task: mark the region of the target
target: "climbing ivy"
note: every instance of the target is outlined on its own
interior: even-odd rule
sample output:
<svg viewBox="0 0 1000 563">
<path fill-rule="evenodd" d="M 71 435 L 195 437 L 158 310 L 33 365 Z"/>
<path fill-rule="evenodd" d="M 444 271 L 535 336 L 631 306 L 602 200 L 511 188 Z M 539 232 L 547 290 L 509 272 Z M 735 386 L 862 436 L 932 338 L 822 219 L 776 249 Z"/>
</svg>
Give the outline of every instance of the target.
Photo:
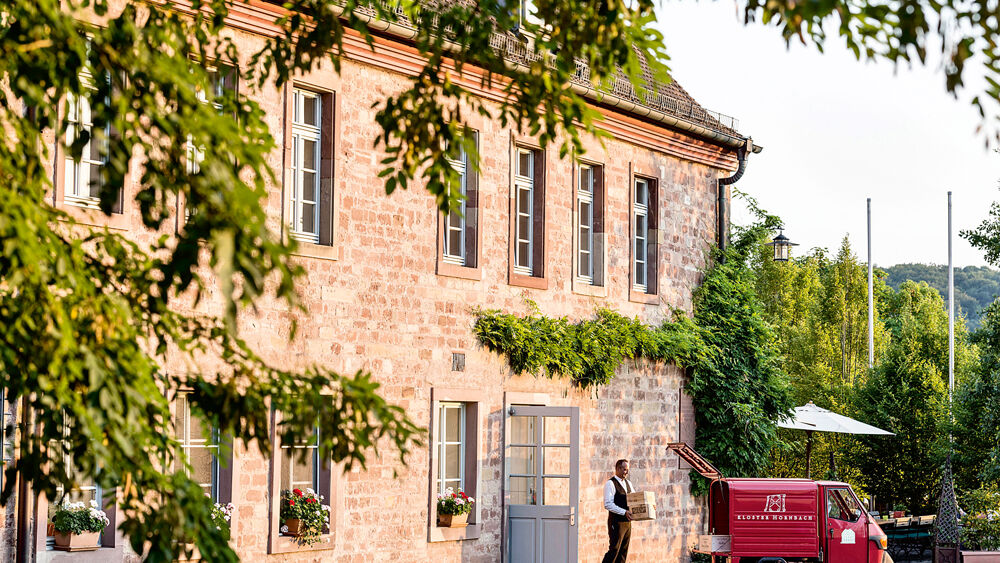
<svg viewBox="0 0 1000 563">
<path fill-rule="evenodd" d="M 746 199 L 761 221 L 749 227 L 734 229 L 732 244 L 724 250 L 715 249 L 701 286 L 695 290 L 693 318 L 675 309 L 669 319 L 656 328 L 608 309 L 600 309 L 594 319 L 572 322 L 565 317 L 552 318 L 542 315 L 534 304 L 530 315 L 518 316 L 495 310 L 475 309 L 474 333 L 488 350 L 505 356 L 514 373 L 568 378 L 583 389 L 609 384 L 624 360 L 644 359 L 651 362 L 670 362 L 687 369 L 690 379 L 686 389 L 694 401 L 696 424 L 696 449 L 729 477 L 761 475 L 768 464 L 770 450 L 781 445 L 774 422 L 789 413 L 792 406 L 773 328 L 765 320 L 749 263 L 751 253 L 776 226 L 779 220 L 758 209 L 752 199 Z M 692 491 L 696 494 L 706 494 L 708 482 L 693 474 Z"/>
<path fill-rule="evenodd" d="M 704 361 L 707 354 L 701 332 L 691 319 L 681 311 L 673 311 L 672 318 L 657 327 L 648 327 L 636 319 L 631 319 L 609 309 L 598 310 L 595 319 L 572 322 L 565 317 L 551 318 L 544 316 L 533 306 L 533 313 L 526 316 L 517 316 L 496 310 L 475 310 L 476 322 L 472 330 L 487 349 L 505 356 L 513 372 L 519 374 L 544 374 L 549 377 L 568 377 L 582 388 L 608 384 L 623 361 L 641 358 L 656 362 L 672 362 L 685 367 Z"/>
</svg>

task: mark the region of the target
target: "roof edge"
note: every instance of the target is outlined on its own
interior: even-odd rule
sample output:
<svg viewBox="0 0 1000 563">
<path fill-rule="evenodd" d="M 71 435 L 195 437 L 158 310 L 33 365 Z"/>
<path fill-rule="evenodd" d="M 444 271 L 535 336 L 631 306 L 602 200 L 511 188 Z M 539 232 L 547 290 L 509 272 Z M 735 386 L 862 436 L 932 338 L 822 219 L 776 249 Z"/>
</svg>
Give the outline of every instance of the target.
<svg viewBox="0 0 1000 563">
<path fill-rule="evenodd" d="M 665 125 L 715 145 L 735 150 L 746 146 L 751 137 L 733 135 L 706 127 L 629 100 L 608 92 L 603 92 L 592 85 L 586 86 L 572 81 L 569 86 L 575 93 L 595 102 L 623 112 L 627 112 Z M 355 15 L 365 21 L 366 25 L 373 30 L 405 40 L 413 40 L 418 33 L 415 28 L 384 20 L 378 19 L 374 10 L 354 9 Z M 507 59 L 507 65 L 513 70 L 525 71 L 529 67 Z M 446 41 L 444 46 L 449 50 L 460 50 L 460 46 L 454 42 Z M 756 154 L 762 152 L 763 146 L 752 142 L 752 152 Z"/>
</svg>

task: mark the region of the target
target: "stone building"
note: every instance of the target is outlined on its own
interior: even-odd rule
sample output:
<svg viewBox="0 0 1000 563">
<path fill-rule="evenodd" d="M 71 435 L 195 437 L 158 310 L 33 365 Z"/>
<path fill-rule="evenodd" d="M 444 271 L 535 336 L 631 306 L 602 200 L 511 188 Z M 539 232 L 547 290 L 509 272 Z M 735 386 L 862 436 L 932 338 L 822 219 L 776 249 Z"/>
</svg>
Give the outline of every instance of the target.
<svg viewBox="0 0 1000 563">
<path fill-rule="evenodd" d="M 339 75 L 326 66 L 280 90 L 272 87 L 251 94 L 261 104 L 283 149 L 271 156 L 280 181 L 269 187 L 268 204 L 273 226 L 302 241 L 300 261 L 307 271 L 299 289 L 309 313 L 300 316 L 296 340 L 286 343 L 291 312 L 268 299 L 243 324 L 243 335 L 269 361 L 292 367 L 319 363 L 344 373 L 367 369 L 382 383 L 382 394 L 430 430 L 429 444 L 410 455 L 404 467 L 389 453 L 372 461 L 365 472 L 294 464 L 282 448 L 268 456 L 239 447 L 222 461 L 212 440 L 203 441 L 181 398 L 177 405 L 179 438 L 187 444 L 209 494 L 234 506 L 232 544 L 245 561 L 598 561 L 608 545 L 602 490 L 617 458 L 630 458 L 635 486 L 657 493 L 658 519 L 634 524 L 631 553 L 634 561 L 684 561 L 704 522 L 704 503 L 690 495 L 688 473 L 664 447 L 669 442 L 694 439 L 694 421 L 682 371 L 673 366 L 640 364 L 624 366 L 611 384 L 592 392 L 573 387 L 568 380 L 512 375 L 504 360 L 484 350 L 471 332 L 474 306 L 527 314 L 531 301 L 546 315 L 588 318 L 603 306 L 656 325 L 675 307 L 690 311 L 708 249 L 725 225 L 728 182 L 753 147 L 728 118 L 704 111 L 677 83 L 661 86 L 656 104 L 640 102 L 626 86 L 595 104 L 611 137 L 603 146 L 592 138 L 579 165 L 541 148 L 532 138 L 474 115 L 470 124 L 477 132 L 482 164 L 478 176 L 460 162 L 467 197 L 464 218 L 440 216 L 427 192 L 417 187 L 387 197 L 376 173 L 381 156 L 371 145 L 378 132 L 372 104 L 407 86 L 407 75 L 420 67 L 416 52 L 388 33 L 373 53 L 356 34 L 345 38 L 347 56 Z M 48 501 L 33 495 L 29 507 L 8 506 L 6 546 L 17 536 L 28 540 L 33 561 L 120 561 L 134 559 L 122 537 L 108 528 L 97 551 L 68 553 L 51 550 L 46 532 Z M 54 202 L 84 220 L 146 236 L 131 200 L 139 174 L 131 173 L 120 212 L 107 219 L 90 211 L 85 171 L 56 150 Z M 280 489 L 311 486 L 330 499 L 334 515 L 321 542 L 304 548 L 282 534 L 276 505 Z M 234 4 L 230 28 L 243 53 L 254 52 L 276 16 L 265 3 Z M 448 486 L 460 487 L 478 500 L 466 528 L 436 527 L 435 495 Z M 90 490 L 76 493 L 96 497 L 114 493 Z M 316 195 L 299 190 L 313 185 Z"/>
</svg>

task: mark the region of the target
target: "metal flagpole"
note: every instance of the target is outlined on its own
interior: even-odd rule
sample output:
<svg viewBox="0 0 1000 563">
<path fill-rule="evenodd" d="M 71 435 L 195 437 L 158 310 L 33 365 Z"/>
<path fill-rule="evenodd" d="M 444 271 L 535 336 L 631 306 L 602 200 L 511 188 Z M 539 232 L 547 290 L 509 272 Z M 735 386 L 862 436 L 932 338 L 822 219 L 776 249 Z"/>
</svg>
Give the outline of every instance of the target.
<svg viewBox="0 0 1000 563">
<path fill-rule="evenodd" d="M 873 368 L 874 356 L 874 313 L 873 290 L 873 274 L 872 251 L 871 220 L 871 198 L 867 198 L 867 218 L 868 222 L 867 226 L 868 234 L 868 364 L 870 369 Z"/>
<path fill-rule="evenodd" d="M 952 193 L 950 190 L 948 193 L 948 317 L 949 321 L 948 328 L 949 370 L 949 404 L 951 404 L 954 387 L 954 281 L 953 268 L 952 245 Z"/>
</svg>

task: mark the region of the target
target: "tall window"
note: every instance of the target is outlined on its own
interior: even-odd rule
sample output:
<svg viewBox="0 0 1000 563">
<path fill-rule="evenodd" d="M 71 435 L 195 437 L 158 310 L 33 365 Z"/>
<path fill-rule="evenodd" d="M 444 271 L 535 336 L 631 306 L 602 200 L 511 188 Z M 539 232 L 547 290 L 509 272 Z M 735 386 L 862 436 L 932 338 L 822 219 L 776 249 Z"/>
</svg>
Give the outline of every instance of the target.
<svg viewBox="0 0 1000 563">
<path fill-rule="evenodd" d="M 203 103 L 211 103 L 218 113 L 222 113 L 222 104 L 220 99 L 227 90 L 235 90 L 235 69 L 229 66 L 209 67 L 207 71 L 209 78 L 209 86 L 207 90 L 199 88 L 196 93 L 198 99 Z M 196 144 L 190 134 L 187 139 L 186 150 L 187 173 L 196 174 L 200 172 L 201 163 L 205 156 L 205 146 Z"/>
<path fill-rule="evenodd" d="M 280 486 L 280 491 L 291 490 L 297 488 L 319 490 L 318 428 L 314 433 L 313 439 L 307 442 L 288 446 L 282 445 L 281 451 Z M 304 453 L 304 458 L 299 456 Z"/>
<path fill-rule="evenodd" d="M 320 238 L 319 228 L 320 222 L 320 181 L 322 102 L 320 95 L 300 89 L 294 89 L 293 96 L 292 150 L 291 237 L 305 242 L 318 243 Z"/>
<path fill-rule="evenodd" d="M 648 238 L 649 228 L 649 208 L 650 196 L 649 181 L 638 177 L 635 181 L 635 194 L 633 210 L 634 214 L 633 251 L 633 288 L 647 293 L 649 286 L 649 275 L 648 260 L 649 242 Z"/>
<path fill-rule="evenodd" d="M 579 223 L 579 241 L 578 250 L 577 273 L 579 278 L 589 284 L 594 284 L 594 192 L 594 168 L 589 165 L 581 165 L 579 169 L 579 182 L 577 195 Z"/>
<path fill-rule="evenodd" d="M 438 492 L 443 493 L 448 487 L 465 490 L 465 435 L 466 407 L 464 403 L 441 403 L 439 415 L 438 471 L 437 488 Z"/>
<path fill-rule="evenodd" d="M 535 205 L 535 152 L 527 149 L 518 149 L 515 178 L 514 178 L 516 206 L 515 241 L 515 273 L 526 275 L 533 275 L 534 235 L 534 224 L 536 212 Z"/>
<path fill-rule="evenodd" d="M 460 175 L 460 192 L 463 197 L 459 208 L 449 213 L 445 225 L 444 248 L 444 262 L 463 266 L 467 265 L 466 233 L 468 216 L 467 211 L 468 205 L 467 155 L 463 148 L 458 160 L 450 160 L 451 164 Z"/>
<path fill-rule="evenodd" d="M 67 116 L 66 147 L 71 146 L 84 132 L 90 136 L 83 148 L 79 161 L 67 152 L 64 171 L 64 200 L 69 204 L 96 209 L 99 208 L 99 197 L 102 186 L 101 169 L 107 163 L 108 145 L 111 133 L 109 124 L 101 128 L 95 128 L 92 120 L 91 99 L 87 96 L 80 97 L 71 94 L 67 101 Z M 81 81 L 88 90 L 96 90 L 94 78 L 88 71 L 82 71 Z"/>
<path fill-rule="evenodd" d="M 206 425 L 201 418 L 192 414 L 187 394 L 179 394 L 176 401 L 174 421 L 176 438 L 181 445 L 186 461 L 190 466 L 190 477 L 201 486 L 207 496 L 211 497 L 214 501 L 219 501 L 219 438 L 217 430 Z"/>
</svg>

